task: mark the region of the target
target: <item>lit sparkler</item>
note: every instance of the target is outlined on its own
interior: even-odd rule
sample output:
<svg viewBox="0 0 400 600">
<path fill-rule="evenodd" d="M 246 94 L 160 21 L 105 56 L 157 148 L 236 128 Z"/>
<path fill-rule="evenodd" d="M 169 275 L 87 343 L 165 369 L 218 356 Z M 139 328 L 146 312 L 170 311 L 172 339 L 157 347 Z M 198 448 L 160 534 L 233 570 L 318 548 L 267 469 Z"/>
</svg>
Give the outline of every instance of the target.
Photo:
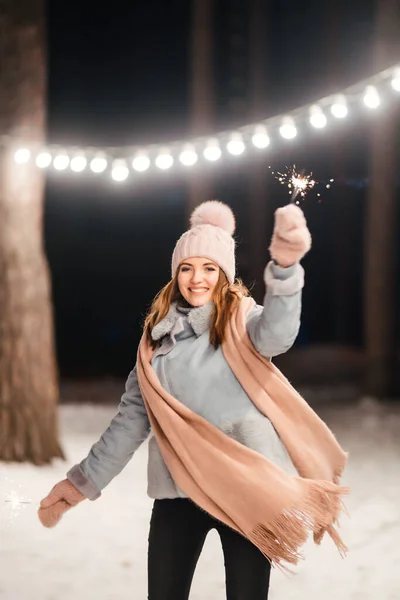
<svg viewBox="0 0 400 600">
<path fill-rule="evenodd" d="M 32 503 L 32 500 L 28 498 L 24 498 L 16 489 L 12 489 L 11 491 L 5 494 L 4 504 L 7 505 L 8 510 L 6 514 L 9 521 L 10 521 L 18 517 L 22 509 L 27 505 Z M 6 479 L 9 483 L 13 484 L 13 482 L 7 479 Z"/>
<path fill-rule="evenodd" d="M 290 167 L 287 167 L 285 172 L 271 172 L 280 183 L 287 186 L 291 197 L 291 202 L 294 203 L 299 204 L 298 195 L 302 199 L 304 199 L 307 193 L 320 183 L 314 179 L 312 173 L 306 174 L 304 170 L 298 172 L 295 165 Z M 330 189 L 332 182 L 333 184 L 334 179 L 330 179 L 328 184 L 326 185 L 326 189 Z M 317 192 L 317 197 L 320 198 L 321 194 Z"/>
<path fill-rule="evenodd" d="M 313 179 L 312 174 L 305 174 L 304 171 L 298 172 L 295 165 L 291 167 L 287 167 L 287 171 L 283 173 L 277 172 L 277 178 L 283 186 L 286 184 L 289 189 L 289 193 L 291 196 L 291 202 L 295 202 L 298 195 L 304 198 L 307 192 L 313 188 L 317 182 Z"/>
<path fill-rule="evenodd" d="M 30 501 L 19 500 L 19 498 L 16 494 L 15 492 L 11 492 L 10 497 L 11 495 L 11 498 L 7 500 L 5 500 L 5 503 L 11 503 L 11 507 L 12 509 L 16 509 L 20 504 L 29 504 L 32 502 Z"/>
</svg>

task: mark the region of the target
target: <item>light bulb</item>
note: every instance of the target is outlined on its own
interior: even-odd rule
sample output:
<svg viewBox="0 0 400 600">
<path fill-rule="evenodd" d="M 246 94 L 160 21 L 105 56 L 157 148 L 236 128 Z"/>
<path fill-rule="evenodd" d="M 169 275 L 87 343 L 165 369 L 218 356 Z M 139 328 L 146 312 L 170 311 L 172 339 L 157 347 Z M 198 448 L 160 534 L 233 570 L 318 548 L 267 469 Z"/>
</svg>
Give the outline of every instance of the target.
<svg viewBox="0 0 400 600">
<path fill-rule="evenodd" d="M 336 98 L 331 107 L 331 112 L 333 116 L 339 119 L 345 118 L 346 117 L 348 113 L 348 109 L 345 97 L 341 95 Z"/>
<path fill-rule="evenodd" d="M 320 129 L 325 127 L 327 123 L 327 119 L 321 108 L 317 105 L 315 105 L 310 107 L 310 123 L 311 123 L 313 127 Z"/>
<path fill-rule="evenodd" d="M 294 121 L 291 117 L 284 117 L 282 124 L 280 128 L 280 133 L 283 138 L 288 139 L 294 139 L 297 135 L 297 130 Z"/>
<path fill-rule="evenodd" d="M 392 87 L 395 91 L 400 92 L 400 67 L 396 69 L 395 69 L 391 83 Z"/>
<path fill-rule="evenodd" d="M 118 159 L 113 162 L 111 175 L 113 180 L 117 182 L 121 182 L 126 180 L 129 174 L 129 170 L 127 164 L 124 160 L 120 160 Z"/>
<path fill-rule="evenodd" d="M 166 170 L 170 168 L 173 164 L 173 157 L 166 151 L 164 151 L 158 155 L 155 162 L 157 167 L 162 170 Z"/>
<path fill-rule="evenodd" d="M 87 158 L 81 155 L 77 155 L 72 158 L 70 165 L 71 170 L 78 173 L 78 172 L 83 172 L 87 165 Z"/>
<path fill-rule="evenodd" d="M 101 156 L 97 156 L 92 159 L 90 163 L 90 168 L 95 174 L 101 173 L 105 171 L 108 165 L 107 159 L 105 157 Z"/>
<path fill-rule="evenodd" d="M 186 166 L 190 166 L 194 165 L 197 161 L 198 157 L 193 146 L 189 145 L 187 145 L 183 150 L 180 155 L 180 160 L 182 164 Z"/>
<path fill-rule="evenodd" d="M 270 142 L 270 139 L 264 126 L 257 126 L 252 137 L 252 142 L 254 146 L 260 149 L 264 149 L 269 146 Z"/>
<path fill-rule="evenodd" d="M 45 168 L 49 166 L 50 165 L 52 161 L 52 157 L 50 153 L 45 151 L 40 153 L 39 153 L 36 158 L 36 163 L 37 167 L 41 168 Z"/>
<path fill-rule="evenodd" d="M 235 156 L 238 156 L 242 154 L 245 150 L 245 145 L 243 141 L 242 136 L 239 134 L 234 133 L 233 135 L 232 133 L 230 140 L 227 144 L 227 149 L 229 153 Z"/>
<path fill-rule="evenodd" d="M 147 170 L 150 166 L 150 160 L 146 154 L 137 154 L 134 158 L 132 162 L 132 165 L 133 169 L 139 172 L 143 172 Z"/>
<path fill-rule="evenodd" d="M 219 146 L 218 140 L 209 140 L 206 148 L 205 148 L 203 153 L 205 158 L 209 161 L 213 162 L 218 160 L 221 156 L 222 154 L 221 150 Z"/>
<path fill-rule="evenodd" d="M 55 157 L 53 161 L 53 165 L 55 169 L 61 171 L 67 169 L 69 165 L 70 161 L 70 159 L 68 155 L 64 154 L 60 154 Z"/>
<path fill-rule="evenodd" d="M 14 155 L 15 162 L 18 164 L 24 164 L 28 162 L 30 158 L 31 154 L 29 150 L 25 148 L 21 148 L 16 151 Z"/>
<path fill-rule="evenodd" d="M 380 98 L 376 88 L 375 87 L 370 85 L 369 87 L 368 85 L 364 96 L 364 102 L 367 107 L 373 109 L 377 108 L 380 104 Z"/>
</svg>

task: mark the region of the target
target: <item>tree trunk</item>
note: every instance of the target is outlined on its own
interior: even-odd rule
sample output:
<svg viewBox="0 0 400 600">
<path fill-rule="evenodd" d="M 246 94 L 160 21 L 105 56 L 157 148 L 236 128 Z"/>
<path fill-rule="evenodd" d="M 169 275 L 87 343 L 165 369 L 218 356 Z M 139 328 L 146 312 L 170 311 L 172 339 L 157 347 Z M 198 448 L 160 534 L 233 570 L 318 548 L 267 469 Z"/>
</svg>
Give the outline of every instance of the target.
<svg viewBox="0 0 400 600">
<path fill-rule="evenodd" d="M 251 246 L 250 247 L 250 280 L 255 283 L 252 289 L 252 294 L 258 303 L 262 303 L 265 290 L 263 275 L 268 258 L 268 250 L 269 242 L 267 238 L 268 224 L 268 214 L 267 161 L 269 157 L 268 150 L 260 150 L 259 156 L 255 153 L 249 176 L 249 213 Z M 250 76 L 250 91 L 251 117 L 254 122 L 264 120 L 266 113 L 265 93 L 266 87 L 266 47 L 265 43 L 266 35 L 266 25 L 265 21 L 266 9 L 264 0 L 252 0 L 250 7 L 250 34 L 249 38 Z"/>
<path fill-rule="evenodd" d="M 57 440 L 56 410 L 58 397 L 58 385 L 54 350 L 52 309 L 49 271 L 43 248 L 43 173 L 30 162 L 25 165 L 16 165 L 13 158 L 16 148 L 40 145 L 44 142 L 46 82 L 45 33 L 44 0 L 0 0 L 0 129 L 5 135 L 0 146 L 0 461 L 30 461 L 36 464 L 43 464 L 55 457 L 62 457 L 62 452 Z"/>
<path fill-rule="evenodd" d="M 399 111 L 395 101 L 389 102 L 380 112 L 376 122 L 372 125 L 371 172 L 370 184 L 367 202 L 367 213 L 365 246 L 365 349 L 366 353 L 365 392 L 376 397 L 384 397 L 396 392 L 396 366 L 395 362 L 396 346 L 397 287 L 396 282 L 396 226 L 397 218 L 396 195 L 397 164 L 397 127 Z M 398 58 L 400 21 L 400 8 L 398 0 L 377 0 L 375 56 L 375 69 L 384 69 Z"/>
<path fill-rule="evenodd" d="M 333 214 L 334 246 L 334 259 L 332 271 L 334 282 L 333 296 L 334 342 L 345 345 L 351 341 L 351 328 L 352 308 L 351 304 L 353 283 L 354 265 L 351 259 L 354 240 L 352 234 L 354 213 L 351 212 L 351 199 L 345 184 L 347 159 L 344 149 L 346 148 L 345 136 L 349 134 L 339 123 L 330 133 L 331 163 L 335 181 L 336 196 L 332 210 Z M 341 33 L 340 29 L 343 18 L 344 6 L 340 3 L 330 0 L 327 5 L 326 14 L 326 63 L 328 67 L 326 76 L 325 87 L 328 92 L 333 94 L 342 88 L 342 76 L 343 62 L 340 55 Z"/>
<path fill-rule="evenodd" d="M 214 0 L 193 0 L 192 9 L 193 13 L 192 22 L 191 99 L 191 133 L 196 136 L 205 135 L 212 132 L 214 117 L 214 88 L 213 65 L 214 37 Z M 200 203 L 211 199 L 213 186 L 210 174 L 206 166 L 203 171 L 198 165 L 190 172 L 189 193 L 187 211 L 189 216 L 194 208 Z"/>
</svg>

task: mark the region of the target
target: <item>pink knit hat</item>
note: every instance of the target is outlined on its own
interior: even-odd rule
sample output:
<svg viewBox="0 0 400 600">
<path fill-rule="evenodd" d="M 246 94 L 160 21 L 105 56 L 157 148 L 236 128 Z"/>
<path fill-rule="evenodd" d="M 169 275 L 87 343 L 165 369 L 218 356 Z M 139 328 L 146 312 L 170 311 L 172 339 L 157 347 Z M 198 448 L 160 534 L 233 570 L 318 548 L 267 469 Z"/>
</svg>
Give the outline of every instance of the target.
<svg viewBox="0 0 400 600">
<path fill-rule="evenodd" d="M 233 236 L 235 229 L 235 218 L 230 207 L 218 201 L 210 201 L 200 204 L 193 212 L 190 219 L 191 228 L 180 237 L 175 247 L 172 258 L 172 277 L 174 277 L 181 262 L 192 257 L 202 257 L 207 258 L 216 263 L 224 272 L 229 282 L 233 284 L 235 277 L 235 242 Z"/>
</svg>

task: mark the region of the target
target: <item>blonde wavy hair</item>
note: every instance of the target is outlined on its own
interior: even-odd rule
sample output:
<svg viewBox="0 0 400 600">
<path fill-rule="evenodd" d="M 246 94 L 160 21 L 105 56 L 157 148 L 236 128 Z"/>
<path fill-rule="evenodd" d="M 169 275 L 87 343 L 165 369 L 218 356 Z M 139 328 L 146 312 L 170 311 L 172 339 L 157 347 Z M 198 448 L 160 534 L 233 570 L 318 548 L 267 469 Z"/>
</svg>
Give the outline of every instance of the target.
<svg viewBox="0 0 400 600">
<path fill-rule="evenodd" d="M 218 281 L 213 294 L 214 308 L 211 318 L 210 335 L 210 342 L 216 349 L 224 342 L 226 327 L 241 298 L 249 296 L 250 292 L 239 278 L 232 284 L 229 283 L 224 272 L 220 268 Z M 189 306 L 179 291 L 178 280 L 179 267 L 177 273 L 173 279 L 161 289 L 154 299 L 144 322 L 144 332 L 153 349 L 160 343 L 153 340 L 151 334 L 154 327 L 167 315 L 172 303 L 176 302 L 184 306 Z"/>
</svg>

